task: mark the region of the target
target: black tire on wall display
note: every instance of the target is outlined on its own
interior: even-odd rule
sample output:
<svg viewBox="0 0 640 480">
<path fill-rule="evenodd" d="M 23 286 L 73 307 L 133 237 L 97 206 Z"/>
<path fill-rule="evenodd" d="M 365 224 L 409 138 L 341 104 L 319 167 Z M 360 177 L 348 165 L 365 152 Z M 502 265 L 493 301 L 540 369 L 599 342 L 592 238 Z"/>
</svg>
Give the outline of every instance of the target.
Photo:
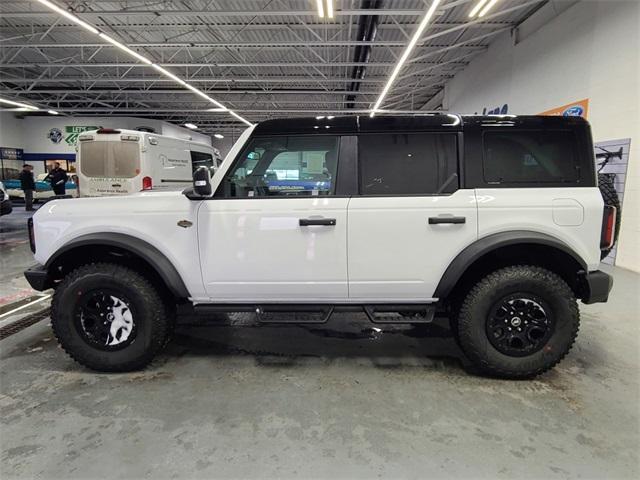
<svg viewBox="0 0 640 480">
<path fill-rule="evenodd" d="M 618 195 L 614 184 L 615 174 L 605 173 L 598 173 L 598 185 L 605 204 L 616 207 L 616 220 L 613 247 L 616 243 L 618 238 L 621 221 L 621 207 Z M 610 253 L 612 248 L 602 250 L 601 255 L 601 259 L 603 259 Z"/>
</svg>

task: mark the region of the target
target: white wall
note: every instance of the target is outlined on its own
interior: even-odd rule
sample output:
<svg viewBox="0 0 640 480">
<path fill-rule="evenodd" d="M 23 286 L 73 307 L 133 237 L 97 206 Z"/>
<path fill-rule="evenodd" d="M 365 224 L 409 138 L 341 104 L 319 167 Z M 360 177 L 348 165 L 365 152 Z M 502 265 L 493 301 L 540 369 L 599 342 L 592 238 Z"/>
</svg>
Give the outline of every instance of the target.
<svg viewBox="0 0 640 480">
<path fill-rule="evenodd" d="M 0 147 L 15 148 L 23 148 L 23 127 L 24 123 L 14 118 L 13 112 L 0 112 Z"/>
<path fill-rule="evenodd" d="M 640 1 L 609 1 L 582 1 L 558 15 L 549 15 L 549 9 L 553 9 L 553 3 L 548 4 L 545 21 L 541 22 L 545 11 L 533 18 L 520 29 L 527 34 L 516 42 L 517 34 L 505 33 L 494 41 L 487 52 L 476 58 L 468 67 L 449 82 L 445 89 L 444 107 L 454 113 L 477 113 L 507 104 L 511 114 L 534 114 L 585 98 L 589 99 L 589 119 L 595 141 L 631 138 L 630 164 L 626 179 L 623 218 L 616 262 L 618 266 L 640 272 L 640 170 Z"/>
</svg>

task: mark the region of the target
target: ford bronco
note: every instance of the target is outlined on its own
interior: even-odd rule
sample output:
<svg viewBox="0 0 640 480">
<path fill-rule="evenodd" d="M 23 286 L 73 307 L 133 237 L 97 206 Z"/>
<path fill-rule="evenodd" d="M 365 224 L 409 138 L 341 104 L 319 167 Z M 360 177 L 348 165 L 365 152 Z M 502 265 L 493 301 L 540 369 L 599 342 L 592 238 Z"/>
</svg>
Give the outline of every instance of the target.
<svg viewBox="0 0 640 480">
<path fill-rule="evenodd" d="M 616 207 L 605 205 L 598 187 L 590 127 L 582 118 L 525 116 L 463 116 L 446 114 L 405 117 L 325 117 L 266 121 L 249 128 L 240 137 L 213 178 L 205 168 L 195 171 L 193 186 L 183 192 L 149 191 L 116 198 L 88 198 L 52 201 L 40 208 L 29 225 L 31 244 L 38 265 L 24 273 L 35 290 L 54 288 L 51 311 L 53 330 L 63 348 L 79 363 L 100 371 L 121 371 L 142 368 L 168 343 L 179 308 L 203 313 L 252 311 L 266 321 L 293 314 L 300 321 L 324 321 L 335 311 L 363 311 L 372 322 L 429 323 L 435 315 L 449 317 L 452 333 L 465 355 L 484 373 L 507 378 L 529 378 L 552 368 L 569 352 L 579 329 L 578 299 L 585 303 L 607 302 L 613 279 L 599 269 L 601 254 L 614 242 Z"/>
</svg>

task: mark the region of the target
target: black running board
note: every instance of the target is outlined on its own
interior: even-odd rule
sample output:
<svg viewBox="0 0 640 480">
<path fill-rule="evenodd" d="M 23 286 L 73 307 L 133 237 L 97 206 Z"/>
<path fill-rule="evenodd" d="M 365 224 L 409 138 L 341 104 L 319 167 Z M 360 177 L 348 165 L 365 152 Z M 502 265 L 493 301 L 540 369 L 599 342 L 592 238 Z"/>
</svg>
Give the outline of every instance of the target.
<svg viewBox="0 0 640 480">
<path fill-rule="evenodd" d="M 326 323 L 331 317 L 334 312 L 364 312 L 372 323 L 383 324 L 399 324 L 432 323 L 436 312 L 436 304 L 372 304 L 366 305 L 344 304 L 211 304 L 199 304 L 192 307 L 195 314 L 204 315 L 216 313 L 245 312 L 254 312 L 260 323 L 317 324 Z"/>
</svg>

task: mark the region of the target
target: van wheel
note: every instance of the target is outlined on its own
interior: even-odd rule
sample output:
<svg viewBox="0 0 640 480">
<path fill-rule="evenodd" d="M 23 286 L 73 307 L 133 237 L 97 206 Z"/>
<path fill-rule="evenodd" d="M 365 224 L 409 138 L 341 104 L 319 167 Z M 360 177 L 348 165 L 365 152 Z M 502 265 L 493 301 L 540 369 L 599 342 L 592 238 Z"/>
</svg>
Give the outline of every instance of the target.
<svg viewBox="0 0 640 480">
<path fill-rule="evenodd" d="M 491 273 L 477 283 L 466 296 L 459 311 L 457 322 L 459 344 L 466 355 L 483 373 L 498 377 L 516 379 L 534 377 L 554 367 L 570 350 L 575 340 L 579 327 L 579 309 L 573 292 L 564 280 L 554 273 L 542 268 L 531 266 L 511 266 Z"/>
<path fill-rule="evenodd" d="M 97 263 L 82 266 L 67 275 L 57 288 L 52 300 L 51 315 L 53 330 L 63 349 L 78 363 L 95 370 L 110 372 L 129 371 L 139 369 L 147 365 L 166 343 L 170 332 L 170 313 L 154 287 L 142 276 L 136 272 L 120 265 L 107 263 Z"/>
</svg>

